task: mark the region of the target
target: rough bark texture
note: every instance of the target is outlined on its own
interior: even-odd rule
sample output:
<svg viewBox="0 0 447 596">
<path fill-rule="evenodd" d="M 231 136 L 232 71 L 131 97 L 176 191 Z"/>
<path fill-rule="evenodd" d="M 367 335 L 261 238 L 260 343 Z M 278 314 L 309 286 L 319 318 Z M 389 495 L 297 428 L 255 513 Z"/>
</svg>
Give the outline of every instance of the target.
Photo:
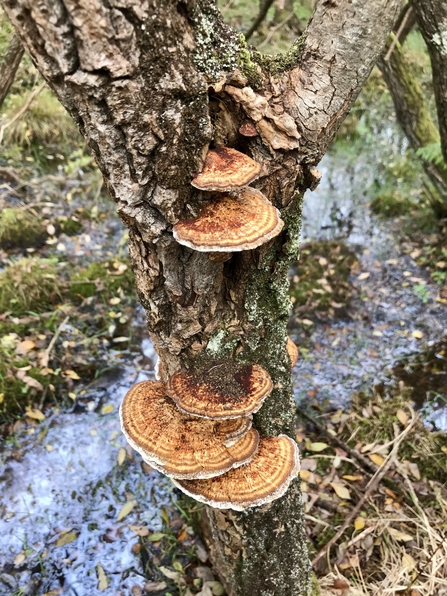
<svg viewBox="0 0 447 596">
<path fill-rule="evenodd" d="M 433 77 L 433 84 L 438 115 L 439 128 L 441 139 L 441 144 L 444 160 L 447 164 L 447 50 L 447 3 L 443 0 L 412 0 L 412 5 L 416 15 L 418 25 L 427 46 L 431 60 Z"/>
<path fill-rule="evenodd" d="M 391 53 L 387 52 L 389 59 L 383 58 L 379 60 L 379 65 L 393 100 L 397 119 L 405 134 L 411 146 L 415 149 L 439 142 L 440 138 L 438 130 L 431 117 L 420 83 L 412 72 L 401 45 L 396 43 Z M 447 167 L 423 161 L 424 169 L 435 187 L 443 203 L 447 206 Z"/>
<path fill-rule="evenodd" d="M 91 146 L 119 214 L 130 231 L 129 247 L 140 299 L 147 313 L 148 327 L 167 374 L 205 358 L 230 356 L 264 365 L 273 377 L 274 390 L 254 421 L 261 434 L 295 434 L 295 415 L 289 359 L 285 347 L 289 303 L 287 275 L 290 263 L 297 258 L 302 194 L 319 181 L 316 166 L 366 79 L 396 18 L 402 0 L 321 0 L 303 38 L 285 55 L 275 59 L 250 52 L 240 36 L 223 24 L 212 0 L 40 0 L 4 0 L 4 7 L 34 62 L 75 120 Z M 297 596 L 310 593 L 310 570 L 301 523 L 301 497 L 297 481 L 284 497 L 270 505 L 240 513 L 207 509 L 213 541 L 211 556 L 230 596 Z M 249 154 L 262 164 L 261 176 L 255 184 L 281 211 L 287 226 L 280 236 L 259 249 L 235 254 L 225 263 L 212 262 L 207 255 L 182 247 L 173 240 L 171 227 L 179 218 L 193 215 L 210 197 L 189 185 L 193 174 L 200 171 L 209 145 L 229 145 Z M 255 123 L 260 135 L 249 140 L 238 133 L 239 125 L 249 118 Z"/>
<path fill-rule="evenodd" d="M 17 35 L 13 35 L 9 43 L 0 65 L 0 107 L 1 107 L 6 96 L 15 78 L 16 72 L 20 64 L 24 51 L 21 41 Z"/>
</svg>

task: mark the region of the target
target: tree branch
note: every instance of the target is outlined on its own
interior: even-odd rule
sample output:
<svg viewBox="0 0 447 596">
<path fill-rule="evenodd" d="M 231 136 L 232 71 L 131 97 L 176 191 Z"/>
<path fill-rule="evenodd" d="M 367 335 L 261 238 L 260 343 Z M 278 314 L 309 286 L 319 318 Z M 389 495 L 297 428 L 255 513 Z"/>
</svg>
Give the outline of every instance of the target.
<svg viewBox="0 0 447 596">
<path fill-rule="evenodd" d="M 257 17 L 251 26 L 247 31 L 245 35 L 246 40 L 249 40 L 253 34 L 257 29 L 265 18 L 269 9 L 273 4 L 274 0 L 264 0 L 264 2 Z"/>
<path fill-rule="evenodd" d="M 0 107 L 1 107 L 5 98 L 8 93 L 10 88 L 13 83 L 19 66 L 24 53 L 24 50 L 19 38 L 17 35 L 13 35 L 9 43 L 0 65 Z"/>
<path fill-rule="evenodd" d="M 447 164 L 447 69 L 446 65 L 447 49 L 447 3 L 443 0 L 412 0 L 412 5 L 415 12 L 418 25 L 423 36 L 430 56 L 432 67 L 433 85 L 438 116 L 439 128 L 441 139 L 441 144 L 444 160 Z"/>
<path fill-rule="evenodd" d="M 299 67 L 288 73 L 288 77 L 294 89 L 294 93 L 287 93 L 286 108 L 298 124 L 308 150 L 314 155 L 313 159 L 318 162 L 333 138 L 338 128 L 366 81 L 393 27 L 398 12 L 403 4 L 402 0 L 320 0 L 304 34 L 304 40 Z"/>
</svg>

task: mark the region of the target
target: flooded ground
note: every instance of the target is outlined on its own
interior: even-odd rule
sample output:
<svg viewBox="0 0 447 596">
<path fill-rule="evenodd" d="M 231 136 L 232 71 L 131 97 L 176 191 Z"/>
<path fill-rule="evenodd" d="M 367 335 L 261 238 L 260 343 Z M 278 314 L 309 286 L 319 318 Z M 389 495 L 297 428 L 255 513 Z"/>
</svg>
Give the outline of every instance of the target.
<svg viewBox="0 0 447 596">
<path fill-rule="evenodd" d="M 156 536 L 163 528 L 163 514 L 177 499 L 168 480 L 141 464 L 141 459 L 128 448 L 119 430 L 118 407 L 127 389 L 138 381 L 153 377 L 155 354 L 144 330 L 144 316 L 137 310 L 130 349 L 123 354 L 112 350 L 109 355 L 115 366 L 89 386 L 69 410 L 53 409 L 41 423 L 16 424 L 14 434 L 0 448 L 0 596 L 48 595 L 91 596 L 98 594 L 139 596 L 152 569 L 143 569 L 145 558 L 140 556 L 141 536 Z M 348 404 L 353 392 L 378 387 L 383 392 L 395 382 L 415 386 L 414 400 L 422 407 L 428 396 L 437 402 L 438 409 L 427 408 L 427 420 L 434 420 L 436 428 L 447 430 L 447 413 L 438 397 L 446 392 L 447 373 L 438 374 L 432 366 L 426 376 L 429 382 L 416 384 L 413 376 L 420 378 L 419 369 L 410 363 L 426 349 L 435 363 L 445 361 L 447 326 L 447 306 L 436 301 L 438 289 L 423 268 L 416 263 L 412 246 L 408 244 L 404 252 L 391 227 L 370 214 L 366 190 L 374 181 L 376 174 L 367 155 L 351 161 L 334 151 L 319 165 L 324 177 L 318 189 L 305 198 L 303 241 L 340 238 L 355 252 L 357 260 L 351 268 L 350 280 L 355 291 L 346 317 L 323 320 L 302 318 L 294 321 L 292 335 L 300 346 L 301 356 L 294 370 L 297 401 L 316 401 L 335 408 Z M 67 238 L 59 248 L 76 258 L 114 244 L 114 238 L 123 238 L 123 229 L 118 220 L 106 230 L 80 235 L 76 241 Z M 196 540 L 189 526 L 181 530 L 186 548 Z M 380 142 L 395 142 L 385 132 Z M 169 594 L 168 579 L 161 591 Z"/>
<path fill-rule="evenodd" d="M 397 367 L 401 371 L 400 381 L 410 384 L 410 375 L 402 375 L 402 370 L 412 370 L 412 360 L 423 350 L 433 351 L 439 365 L 446 362 L 442 348 L 434 349 L 447 335 L 447 306 L 437 300 L 440 288 L 430 278 L 427 270 L 416 263 L 417 250 L 408 241 L 402 244 L 389 222 L 381 221 L 369 211 L 367 188 L 371 187 L 377 176 L 366 156 L 353 160 L 346 159 L 342 152 L 335 151 L 325 156 L 319 167 L 323 175 L 319 187 L 306 195 L 303 218 L 303 244 L 312 240 L 340 239 L 356 252 L 358 262 L 352 267 L 350 278 L 354 291 L 348 317 L 320 323 L 306 319 L 295 321 L 292 335 L 298 344 L 304 345 L 303 356 L 294 368 L 295 388 L 298 401 L 307 402 L 314 399 L 336 408 L 348 404 L 354 391 L 369 390 L 376 385 L 389 385 L 395 382 L 389 375 Z M 413 392 L 413 398 L 437 429 L 447 430 L 447 395 L 445 383 L 435 383 L 436 389 L 421 381 Z M 397 142 L 386 132 L 377 138 L 377 151 L 381 151 L 381 144 Z M 398 145 L 391 150 L 399 151 Z"/>
</svg>

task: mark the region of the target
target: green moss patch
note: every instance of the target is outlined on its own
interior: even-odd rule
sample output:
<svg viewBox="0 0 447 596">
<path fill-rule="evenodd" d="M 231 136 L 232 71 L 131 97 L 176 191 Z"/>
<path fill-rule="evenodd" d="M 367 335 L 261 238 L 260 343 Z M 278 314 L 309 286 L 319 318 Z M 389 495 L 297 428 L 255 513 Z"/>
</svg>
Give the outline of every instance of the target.
<svg viewBox="0 0 447 596">
<path fill-rule="evenodd" d="M 53 261 L 34 257 L 26 257 L 11 263 L 0 275 L 0 312 L 9 312 L 20 315 L 28 311 L 42 312 L 59 299 L 61 292 L 61 285 L 56 266 Z"/>
<path fill-rule="evenodd" d="M 84 298 L 88 298 L 101 293 L 106 300 L 114 297 L 120 288 L 126 293 L 132 292 L 134 285 L 134 278 L 129 266 L 129 262 L 120 260 L 108 260 L 94 263 L 81 270 L 74 275 L 71 280 L 69 295 L 74 300 L 78 300 Z"/>
<path fill-rule="evenodd" d="M 355 254 L 343 242 L 335 241 L 316 241 L 304 245 L 291 282 L 290 293 L 293 305 L 294 316 L 308 316 L 315 315 L 319 318 L 328 316 L 332 319 L 335 315 L 344 316 L 349 306 L 353 290 L 349 280 L 349 276 L 351 268 L 356 259 Z"/>
<path fill-rule="evenodd" d="M 5 249 L 14 248 L 21 248 L 36 247 L 40 245 L 44 242 L 46 235 L 41 219 L 28 210 L 17 208 L 6 208 L 2 210 L 0 218 L 0 247 Z"/>
</svg>

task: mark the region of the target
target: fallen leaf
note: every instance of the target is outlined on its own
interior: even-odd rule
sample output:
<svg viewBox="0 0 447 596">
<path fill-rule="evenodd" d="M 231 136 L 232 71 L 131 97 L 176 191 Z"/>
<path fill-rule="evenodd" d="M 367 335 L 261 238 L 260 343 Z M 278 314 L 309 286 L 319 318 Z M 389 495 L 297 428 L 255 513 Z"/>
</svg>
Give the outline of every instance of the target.
<svg viewBox="0 0 447 596">
<path fill-rule="evenodd" d="M 309 443 L 308 448 L 309 450 L 315 452 L 320 452 L 324 450 L 330 446 L 326 443 L 320 442 Z"/>
<path fill-rule="evenodd" d="M 361 281 L 366 279 L 370 277 L 370 272 L 363 272 L 356 278 Z"/>
<path fill-rule="evenodd" d="M 70 378 L 74 380 L 80 380 L 80 376 L 74 371 L 69 369 L 64 371 L 64 376 Z"/>
<path fill-rule="evenodd" d="M 402 566 L 410 570 L 414 569 L 416 566 L 416 562 L 414 558 L 408 553 L 404 553 L 402 557 Z"/>
<path fill-rule="evenodd" d="M 15 557 L 14 561 L 14 565 L 17 566 L 21 565 L 25 560 L 26 559 L 26 555 L 24 553 L 20 553 Z"/>
<path fill-rule="evenodd" d="M 117 462 L 120 467 L 124 462 L 127 456 L 127 451 L 122 446 L 118 451 L 117 458 Z"/>
<path fill-rule="evenodd" d="M 436 267 L 439 268 L 443 269 L 447 267 L 447 262 L 445 261 L 439 261 L 435 263 Z"/>
<path fill-rule="evenodd" d="M 66 246 L 62 243 L 58 243 L 56 247 L 57 250 L 61 252 L 64 252 L 66 250 Z"/>
<path fill-rule="evenodd" d="M 347 487 L 340 483 L 332 482 L 330 484 L 339 498 L 346 500 L 351 498 L 350 492 Z"/>
<path fill-rule="evenodd" d="M 109 304 L 114 305 L 116 305 L 120 303 L 121 301 L 122 300 L 118 297 L 115 297 L 110 299 Z"/>
<path fill-rule="evenodd" d="M 49 224 L 46 228 L 48 235 L 53 236 L 55 233 L 56 232 L 55 227 L 53 224 Z"/>
<path fill-rule="evenodd" d="M 411 335 L 415 338 L 418 339 L 422 339 L 423 335 L 423 333 L 419 330 L 414 330 Z"/>
<path fill-rule="evenodd" d="M 32 377 L 28 376 L 23 369 L 22 370 L 18 370 L 16 374 L 16 377 L 27 385 L 31 387 L 35 388 L 41 391 L 43 390 L 43 385 L 38 381 Z M 26 370 L 30 370 L 28 369 L 32 367 L 26 367 Z"/>
<path fill-rule="evenodd" d="M 304 325 L 309 326 L 314 324 L 313 321 L 312 321 L 308 319 L 302 319 L 301 321 Z"/>
<path fill-rule="evenodd" d="M 147 582 L 144 586 L 144 591 L 147 593 L 153 593 L 161 591 L 167 588 L 167 584 L 164 582 Z"/>
<path fill-rule="evenodd" d="M 160 566 L 159 569 L 167 578 L 176 581 L 180 580 L 181 574 L 179 571 L 174 571 L 167 568 L 163 566 Z"/>
<path fill-rule="evenodd" d="M 381 466 L 385 460 L 385 458 L 378 454 L 368 454 L 368 456 L 371 460 L 372 462 L 378 466 Z"/>
<path fill-rule="evenodd" d="M 362 517 L 357 517 L 354 522 L 354 526 L 355 530 L 362 530 L 365 526 L 365 519 Z"/>
<path fill-rule="evenodd" d="M 409 418 L 407 414 L 404 410 L 400 409 L 398 409 L 396 413 L 396 417 L 397 417 L 399 421 L 403 426 L 407 426 Z"/>
<path fill-rule="evenodd" d="M 131 500 L 126 503 L 122 508 L 119 513 L 116 521 L 120 521 L 125 517 L 133 510 L 136 505 L 136 501 L 135 500 Z"/>
<path fill-rule="evenodd" d="M 212 591 L 213 596 L 223 596 L 225 592 L 225 591 L 222 584 L 218 581 L 210 581 L 206 582 L 207 586 L 211 588 L 211 593 Z"/>
<path fill-rule="evenodd" d="M 305 470 L 301 469 L 300 471 L 300 475 L 301 479 L 307 482 L 310 478 L 312 474 L 309 470 Z"/>
<path fill-rule="evenodd" d="M 345 590 L 349 589 L 349 585 L 346 580 L 345 580 L 341 578 L 336 578 L 332 587 L 335 589 L 340 590 Z"/>
<path fill-rule="evenodd" d="M 394 538 L 399 541 L 405 542 L 412 541 L 414 538 L 410 535 L 399 530 L 395 529 L 391 527 L 387 527 L 388 531 L 390 535 Z"/>
<path fill-rule="evenodd" d="M 342 478 L 351 481 L 359 481 L 363 480 L 363 476 L 359 475 L 343 475 Z"/>
<path fill-rule="evenodd" d="M 3 403 L 4 399 L 4 393 L 0 393 L 0 404 Z"/>
<path fill-rule="evenodd" d="M 27 408 L 26 409 L 25 415 L 30 418 L 41 421 L 45 420 L 45 416 L 39 409 L 33 408 L 35 409 Z"/>
<path fill-rule="evenodd" d="M 114 405 L 110 404 L 106 404 L 102 407 L 101 412 L 104 416 L 105 415 L 110 413 L 114 411 Z"/>
<path fill-rule="evenodd" d="M 143 525 L 138 525 L 136 526 L 132 525 L 128 527 L 137 535 L 141 537 L 143 537 L 148 536 L 150 532 L 148 527 Z"/>
<path fill-rule="evenodd" d="M 187 537 L 188 533 L 187 535 L 186 529 L 183 529 L 179 534 L 177 538 L 178 541 L 180 542 L 184 541 Z"/>
<path fill-rule="evenodd" d="M 27 352 L 37 347 L 34 341 L 30 340 L 24 340 L 19 343 L 18 346 L 22 352 Z"/>
<path fill-rule="evenodd" d="M 77 534 L 76 531 L 69 531 L 60 535 L 55 544 L 56 548 L 57 547 L 63 546 L 72 542 L 77 538 Z"/>
<path fill-rule="evenodd" d="M 108 586 L 108 581 L 105 573 L 101 565 L 99 563 L 96 568 L 97 572 L 98 586 L 99 591 L 103 591 L 107 590 Z"/>
<path fill-rule="evenodd" d="M 55 450 L 54 446 L 50 444 L 46 444 L 45 447 L 45 449 L 49 452 L 53 452 Z"/>
<path fill-rule="evenodd" d="M 383 335 L 383 333 L 381 331 L 375 330 L 372 333 L 372 335 L 378 337 L 382 337 Z"/>
<path fill-rule="evenodd" d="M 152 533 L 148 538 L 149 541 L 154 542 L 158 542 L 166 535 L 163 533 Z"/>
</svg>

